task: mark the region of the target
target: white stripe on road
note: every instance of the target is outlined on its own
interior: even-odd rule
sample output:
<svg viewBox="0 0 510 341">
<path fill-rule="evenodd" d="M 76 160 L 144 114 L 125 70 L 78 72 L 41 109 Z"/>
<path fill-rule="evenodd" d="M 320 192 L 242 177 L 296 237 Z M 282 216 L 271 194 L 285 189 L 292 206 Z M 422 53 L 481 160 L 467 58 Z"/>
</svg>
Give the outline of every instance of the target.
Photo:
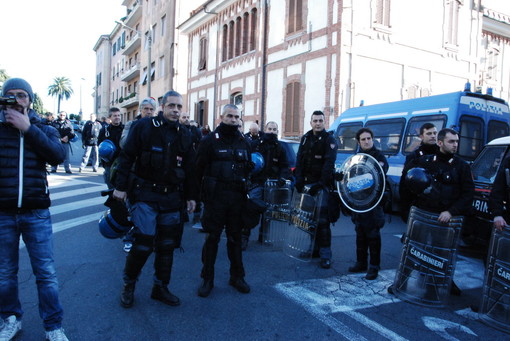
<svg viewBox="0 0 510 341">
<path fill-rule="evenodd" d="M 103 204 L 106 199 L 103 197 L 94 197 L 94 198 L 78 201 L 76 201 L 64 204 L 53 206 L 55 207 L 50 207 L 50 212 L 52 216 L 63 213 L 67 213 L 76 210 L 80 210 L 84 208 Z"/>
<path fill-rule="evenodd" d="M 91 222 L 95 221 L 97 222 L 101 216 L 102 216 L 103 212 L 97 212 L 95 213 L 68 220 L 53 224 L 53 231 L 54 233 L 58 232 L 81 225 L 90 223 Z"/>
<path fill-rule="evenodd" d="M 72 177 L 62 177 L 58 178 L 48 177 L 48 181 L 50 189 L 57 188 L 79 185 L 92 184 L 97 185 L 102 183 L 100 182 L 96 182 L 80 180 Z"/>
<path fill-rule="evenodd" d="M 50 195 L 51 201 L 56 200 L 64 198 L 70 198 L 74 196 L 92 193 L 97 193 L 98 198 L 100 196 L 100 192 L 107 189 L 106 185 L 102 185 L 98 186 L 94 186 L 73 190 L 65 191 L 53 194 Z"/>
</svg>

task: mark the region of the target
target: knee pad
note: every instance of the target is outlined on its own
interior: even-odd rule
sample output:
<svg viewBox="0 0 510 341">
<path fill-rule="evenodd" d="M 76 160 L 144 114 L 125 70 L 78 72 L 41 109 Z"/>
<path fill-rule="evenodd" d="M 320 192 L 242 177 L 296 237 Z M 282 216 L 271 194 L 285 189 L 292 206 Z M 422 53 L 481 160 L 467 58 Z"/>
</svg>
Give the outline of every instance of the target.
<svg viewBox="0 0 510 341">
<path fill-rule="evenodd" d="M 174 251 L 172 250 L 178 247 L 178 240 L 180 240 L 181 231 L 180 230 L 180 224 L 174 225 L 157 225 L 157 233 L 155 247 L 156 245 L 156 251 L 160 252 L 165 250 L 169 250 Z"/>
<path fill-rule="evenodd" d="M 143 254 L 149 254 L 153 251 L 154 247 L 154 236 L 148 235 L 139 234 L 135 234 L 134 236 L 134 240 L 132 248 L 130 252 L 142 253 Z"/>
</svg>

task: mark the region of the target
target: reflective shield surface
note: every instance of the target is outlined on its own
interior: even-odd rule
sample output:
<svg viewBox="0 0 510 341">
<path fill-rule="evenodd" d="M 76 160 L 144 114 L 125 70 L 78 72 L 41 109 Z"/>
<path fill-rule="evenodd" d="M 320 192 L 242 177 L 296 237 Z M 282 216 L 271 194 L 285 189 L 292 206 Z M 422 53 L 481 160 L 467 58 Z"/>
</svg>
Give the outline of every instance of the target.
<svg viewBox="0 0 510 341">
<path fill-rule="evenodd" d="M 384 171 L 378 161 L 368 154 L 359 153 L 351 156 L 346 160 L 336 172 L 342 172 L 343 176 L 342 180 L 336 182 L 338 192 L 343 203 L 346 207 L 355 212 L 361 213 L 370 211 L 380 202 L 383 197 L 386 184 Z"/>
<path fill-rule="evenodd" d="M 272 249 L 277 249 L 282 250 L 286 231 L 290 221 L 291 205 L 291 197 L 292 193 L 290 181 L 286 181 L 285 185 L 280 187 L 276 179 L 268 179 L 265 184 L 264 189 L 264 197 L 269 209 L 265 211 L 262 227 L 262 241 L 263 245 Z"/>
</svg>

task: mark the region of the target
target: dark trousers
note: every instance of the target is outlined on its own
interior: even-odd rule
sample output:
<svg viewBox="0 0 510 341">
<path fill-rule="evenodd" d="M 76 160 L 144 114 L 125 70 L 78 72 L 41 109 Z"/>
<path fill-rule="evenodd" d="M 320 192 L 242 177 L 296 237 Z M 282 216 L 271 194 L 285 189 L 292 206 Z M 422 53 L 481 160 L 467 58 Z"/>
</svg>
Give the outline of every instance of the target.
<svg viewBox="0 0 510 341">
<path fill-rule="evenodd" d="M 245 198 L 244 193 L 228 190 L 217 190 L 212 199 L 204 203 L 204 212 L 202 218 L 202 223 L 206 236 L 202 251 L 202 260 L 203 266 L 201 274 L 201 278 L 214 280 L 214 269 L 221 233 L 225 229 L 227 240 L 227 251 L 230 262 L 230 274 L 231 278 L 244 278 L 245 274 L 242 260 L 241 239 L 242 221 L 241 216 Z"/>
<path fill-rule="evenodd" d="M 370 260 L 369 265 L 371 267 L 379 269 L 380 265 L 381 241 L 380 228 L 372 226 L 362 225 L 356 225 L 356 250 L 357 262 L 363 265 L 368 264 L 368 252 L 370 252 Z"/>
</svg>

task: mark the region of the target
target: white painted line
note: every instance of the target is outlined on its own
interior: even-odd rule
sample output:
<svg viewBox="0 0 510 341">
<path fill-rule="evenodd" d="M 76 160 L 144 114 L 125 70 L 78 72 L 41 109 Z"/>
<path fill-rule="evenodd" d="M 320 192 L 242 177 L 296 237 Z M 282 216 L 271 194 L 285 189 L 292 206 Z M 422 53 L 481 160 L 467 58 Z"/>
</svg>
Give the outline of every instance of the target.
<svg viewBox="0 0 510 341">
<path fill-rule="evenodd" d="M 388 286 L 392 284 L 395 274 L 395 270 L 384 270 L 378 273 L 380 278 L 376 281 L 368 281 L 363 279 L 364 274 L 347 275 L 328 279 L 320 279 L 276 284 L 275 288 L 284 295 L 300 305 L 318 319 L 344 337 L 350 340 L 365 340 L 365 338 L 330 315 L 334 313 L 343 313 L 387 339 L 405 341 L 406 339 L 356 311 L 362 309 L 371 308 L 400 301 L 393 296 L 388 294 L 386 290 Z"/>
<path fill-rule="evenodd" d="M 64 198 L 71 198 L 74 196 L 92 193 L 97 193 L 97 196 L 100 197 L 100 192 L 107 189 L 107 185 L 103 185 L 99 186 L 94 186 L 73 190 L 65 191 L 49 195 L 51 200 L 56 200 Z M 102 197 L 105 199 L 106 201 L 106 197 Z"/>
<path fill-rule="evenodd" d="M 53 233 L 63 231 L 70 228 L 89 223 L 94 221 L 98 222 L 101 216 L 102 216 L 103 212 L 98 212 L 96 213 L 95 213 L 68 220 L 53 224 Z"/>
<path fill-rule="evenodd" d="M 94 197 L 94 198 L 78 201 L 70 202 L 65 204 L 59 205 L 53 206 L 55 207 L 50 207 L 50 212 L 52 216 L 63 213 L 65 213 L 76 210 L 80 210 L 84 208 L 103 204 L 107 200 L 103 197 Z M 105 205 L 104 211 L 107 209 Z"/>
</svg>

